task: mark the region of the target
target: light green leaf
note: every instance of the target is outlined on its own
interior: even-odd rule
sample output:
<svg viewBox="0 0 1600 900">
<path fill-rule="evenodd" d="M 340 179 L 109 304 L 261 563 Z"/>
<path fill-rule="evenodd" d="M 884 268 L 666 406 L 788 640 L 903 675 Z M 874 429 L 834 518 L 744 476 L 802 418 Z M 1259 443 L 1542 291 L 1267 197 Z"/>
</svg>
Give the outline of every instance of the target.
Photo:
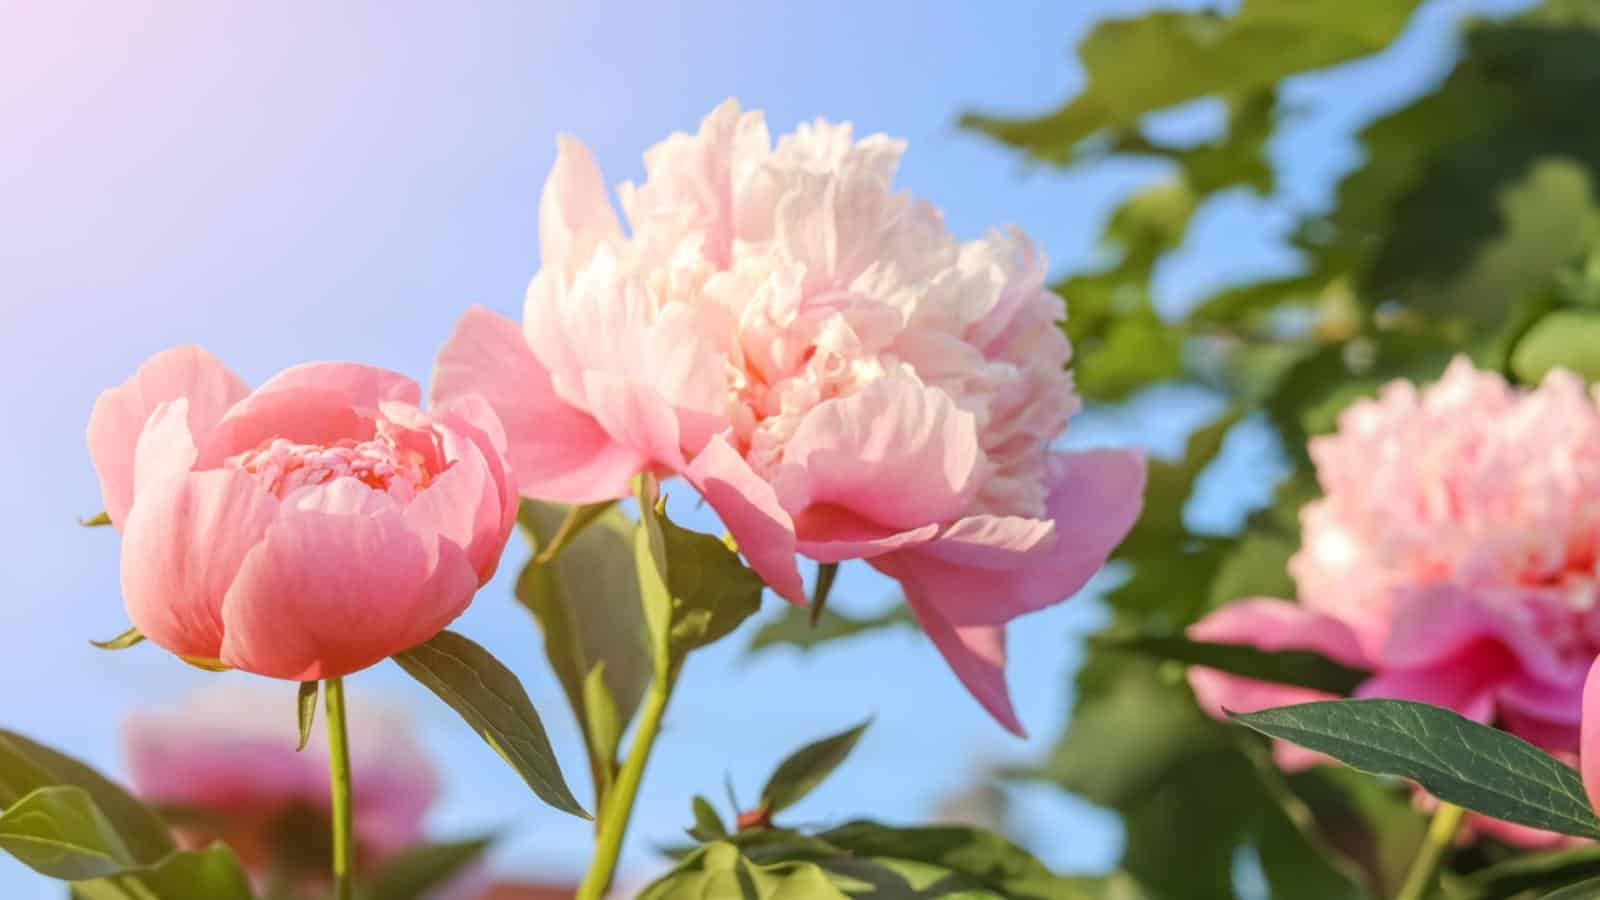
<svg viewBox="0 0 1600 900">
<path fill-rule="evenodd" d="M 135 864 L 131 853 L 117 834 L 114 827 L 83 789 L 70 786 L 53 786 L 36 789 L 9 806 L 0 817 L 0 848 L 39 873 L 62 880 L 81 880 L 101 877 L 121 872 Z"/>
<path fill-rule="evenodd" d="M 973 828 L 953 826 L 895 828 L 859 820 L 818 834 L 820 839 L 858 857 L 870 858 L 881 864 L 890 861 L 928 866 L 937 883 L 946 884 L 949 880 L 983 890 L 979 897 L 1002 897 L 1011 900 L 1069 900 L 1083 896 L 1067 879 L 1055 874 L 1027 852 L 999 835 Z"/>
<path fill-rule="evenodd" d="M 63 785 L 82 789 L 111 824 L 135 862 L 148 863 L 163 859 L 176 848 L 169 829 L 159 816 L 114 783 L 83 763 L 14 732 L 0 730 L 0 809 L 9 807 L 26 795 L 40 788 Z"/>
<path fill-rule="evenodd" d="M 253 894 L 248 877 L 232 850 L 219 841 L 200 851 L 176 851 L 157 863 L 132 869 L 108 877 L 72 883 L 72 896 L 78 900 L 213 900 L 252 900 Z"/>
<path fill-rule="evenodd" d="M 634 716 L 653 669 L 637 581 L 632 565 L 634 524 L 613 504 L 594 504 L 578 507 L 524 500 L 519 511 L 519 523 L 536 556 L 521 572 L 515 589 L 518 600 L 533 613 L 544 636 L 544 648 L 583 733 L 597 792 L 614 778 L 616 741 L 594 733 L 591 726 L 598 720 L 587 710 L 587 681 L 600 664 L 619 733 Z M 540 563 L 557 541 L 565 541 L 560 553 Z"/>
<path fill-rule="evenodd" d="M 1600 896 L 1600 878 L 1588 880 L 1562 888 L 1553 892 L 1543 895 L 1542 900 L 1597 900 Z"/>
<path fill-rule="evenodd" d="M 858 619 L 830 611 L 822 613 L 813 627 L 807 610 L 787 604 L 780 615 L 763 624 L 754 634 L 746 647 L 747 654 L 769 648 L 788 645 L 803 651 L 807 651 L 823 643 L 856 636 L 868 632 L 891 627 L 916 625 L 906 605 L 898 605 L 880 615 Z"/>
<path fill-rule="evenodd" d="M 297 752 L 304 749 L 310 737 L 315 721 L 315 714 L 320 691 L 320 681 L 301 682 L 298 689 L 297 704 L 298 743 Z"/>
<path fill-rule="evenodd" d="M 131 627 L 118 635 L 105 641 L 99 641 L 91 640 L 90 643 L 97 648 L 105 650 L 119 650 L 131 647 L 142 642 L 146 639 L 137 628 Z"/>
<path fill-rule="evenodd" d="M 1313 652 L 1305 651 L 1265 651 L 1249 645 L 1193 641 L 1181 636 L 1171 635 L 1106 633 L 1090 638 L 1093 643 L 1110 649 L 1127 651 L 1204 667 L 1256 680 L 1311 689 L 1345 696 L 1370 677 L 1370 673 L 1343 665 Z"/>
<path fill-rule="evenodd" d="M 604 797 L 614 780 L 616 752 L 621 739 L 623 725 L 605 677 L 605 662 L 597 662 L 584 682 L 582 711 L 585 718 L 584 726 L 593 750 L 601 763 L 596 773 L 599 781 L 598 797 Z"/>
<path fill-rule="evenodd" d="M 636 480 L 636 493 L 641 511 L 641 523 L 635 539 L 635 559 L 658 678 L 670 684 L 688 652 L 715 641 L 729 633 L 758 609 L 764 585 L 756 574 L 745 566 L 734 551 L 716 537 L 683 529 L 666 518 L 653 477 L 643 476 Z"/>
<path fill-rule="evenodd" d="M 555 808 L 588 819 L 588 815 L 570 792 L 538 714 L 516 676 L 481 646 L 447 629 L 422 645 L 395 655 L 393 660 L 452 708 L 519 774 L 539 798 Z"/>
<path fill-rule="evenodd" d="M 1590 382 L 1600 381 L 1600 312 L 1584 310 L 1558 310 L 1539 319 L 1517 344 L 1512 354 L 1511 365 L 1519 379 L 1526 383 L 1537 383 L 1551 370 L 1559 368 L 1570 370 Z"/>
<path fill-rule="evenodd" d="M 761 808 L 770 814 L 782 811 L 805 797 L 833 772 L 849 755 L 871 722 L 869 719 L 849 729 L 806 745 L 783 760 L 767 781 L 761 792 L 760 799 Z"/>
<path fill-rule="evenodd" d="M 692 799 L 692 809 L 695 825 L 686 831 L 690 837 L 699 842 L 706 843 L 724 839 L 729 836 L 729 831 L 711 803 L 702 795 L 695 795 Z"/>
<path fill-rule="evenodd" d="M 1449 710 L 1410 701 L 1374 699 L 1318 702 L 1235 715 L 1234 720 L 1266 735 L 1322 752 L 1364 772 L 1410 778 L 1440 799 L 1490 816 L 1539 829 L 1588 838 L 1600 838 L 1600 823 L 1587 800 L 1580 774 L 1547 753 L 1506 732 L 1473 722 Z"/>
<path fill-rule="evenodd" d="M 357 886 L 357 895 L 360 900 L 420 900 L 449 882 L 482 856 L 493 842 L 491 836 L 464 841 L 423 844 L 409 849 L 389 859 Z"/>
<path fill-rule="evenodd" d="M 695 851 L 668 874 L 645 888 L 638 896 L 638 900 L 798 900 L 847 900 L 847 895 L 834 886 L 822 869 L 812 863 L 777 863 L 765 866 L 758 865 L 743 857 L 736 846 L 718 841 Z"/>
<path fill-rule="evenodd" d="M 108 526 L 113 524 L 106 512 L 103 511 L 91 517 L 79 519 L 79 524 L 84 527 L 101 527 Z"/>
</svg>

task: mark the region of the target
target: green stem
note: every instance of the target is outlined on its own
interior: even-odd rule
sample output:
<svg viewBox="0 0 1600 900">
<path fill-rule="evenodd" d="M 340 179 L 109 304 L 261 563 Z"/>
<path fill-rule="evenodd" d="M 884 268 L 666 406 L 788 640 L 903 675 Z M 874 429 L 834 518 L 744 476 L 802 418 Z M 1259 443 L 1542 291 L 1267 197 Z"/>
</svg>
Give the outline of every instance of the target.
<svg viewBox="0 0 1600 900">
<path fill-rule="evenodd" d="M 658 676 L 653 680 L 645 699 L 638 725 L 621 771 L 597 812 L 599 820 L 595 854 L 576 896 L 576 900 L 600 900 L 611 884 L 640 784 L 651 752 L 658 735 L 662 718 L 671 694 L 674 676 Z"/>
<path fill-rule="evenodd" d="M 324 681 L 328 738 L 332 825 L 332 866 L 336 900 L 350 900 L 353 896 L 354 844 L 351 772 L 342 678 L 331 678 Z"/>
<path fill-rule="evenodd" d="M 1406 877 L 1404 884 L 1395 896 L 1395 900 L 1423 900 L 1427 895 L 1447 851 L 1453 843 L 1464 816 L 1464 810 L 1460 807 L 1442 802 L 1430 824 L 1423 844 Z"/>
</svg>

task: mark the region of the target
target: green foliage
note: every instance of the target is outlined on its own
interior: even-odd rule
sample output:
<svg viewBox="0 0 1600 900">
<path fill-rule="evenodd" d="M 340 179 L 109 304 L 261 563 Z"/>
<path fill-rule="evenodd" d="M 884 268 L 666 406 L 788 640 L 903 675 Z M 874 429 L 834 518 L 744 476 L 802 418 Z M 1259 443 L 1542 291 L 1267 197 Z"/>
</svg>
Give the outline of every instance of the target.
<svg viewBox="0 0 1600 900">
<path fill-rule="evenodd" d="M 877 616 L 859 619 L 831 611 L 820 613 L 814 623 L 808 610 L 788 605 L 780 616 L 765 624 L 754 633 L 746 648 L 749 653 L 778 646 L 791 646 L 804 652 L 824 643 L 886 628 L 915 624 L 909 611 L 902 603 Z"/>
<path fill-rule="evenodd" d="M 493 842 L 492 838 L 486 837 L 456 842 L 425 844 L 410 848 L 389 859 L 358 885 L 357 895 L 360 900 L 420 900 L 444 885 L 483 855 Z"/>
<path fill-rule="evenodd" d="M 1307 688 L 1338 694 L 1347 694 L 1369 677 L 1370 673 L 1344 666 L 1317 654 L 1303 651 L 1266 651 L 1248 645 L 1199 642 L 1175 636 L 1142 634 L 1122 635 L 1110 633 L 1094 637 L 1092 643 L 1112 649 L 1132 652 L 1191 665 L 1197 665 L 1261 681 Z"/>
<path fill-rule="evenodd" d="M 1505 900 L 1528 891 L 1544 890 L 1573 884 L 1600 876 L 1600 847 L 1588 846 L 1520 857 L 1489 867 L 1457 880 L 1446 888 L 1449 900 Z"/>
<path fill-rule="evenodd" d="M 1576 771 L 1525 741 L 1499 729 L 1475 723 L 1450 710 L 1410 701 L 1374 699 L 1316 702 L 1233 716 L 1235 720 L 1267 735 L 1324 753 L 1364 772 L 1410 778 L 1440 799 L 1490 816 L 1539 829 L 1593 839 L 1600 838 L 1600 822 L 1586 797 L 1582 780 Z"/>
<path fill-rule="evenodd" d="M 399 666 L 457 712 L 468 725 L 521 776 L 538 797 L 555 808 L 580 817 L 589 818 L 567 786 L 539 716 L 516 676 L 481 646 L 447 629 L 422 645 L 392 656 Z"/>
<path fill-rule="evenodd" d="M 297 714 L 298 736 L 297 751 L 303 750 L 310 738 L 315 721 L 315 714 L 320 692 L 320 681 L 301 682 L 298 688 L 297 697 Z"/>
<path fill-rule="evenodd" d="M 688 653 L 726 635 L 758 609 L 764 585 L 727 544 L 711 536 L 683 529 L 667 519 L 653 478 L 641 476 L 635 484 L 642 519 L 635 535 L 634 551 L 646 621 L 658 679 L 670 684 Z"/>
<path fill-rule="evenodd" d="M 81 789 L 115 831 L 132 861 L 142 863 L 157 862 L 177 848 L 163 819 L 114 783 L 79 761 L 13 732 L 0 730 L 0 808 L 7 809 L 35 790 L 58 786 L 69 786 Z"/>
<path fill-rule="evenodd" d="M 652 671 L 638 583 L 631 565 L 635 526 L 613 503 L 570 507 L 536 501 L 523 501 L 518 521 L 535 555 L 518 576 L 516 598 L 533 613 L 545 638 L 545 651 L 583 733 L 597 796 L 602 796 L 616 775 L 618 740 L 636 712 Z"/>
<path fill-rule="evenodd" d="M 870 719 L 844 731 L 821 739 L 801 748 L 782 761 L 766 782 L 760 794 L 761 809 L 768 815 L 782 811 L 805 797 L 833 772 L 848 757 L 871 722 Z"/>
<path fill-rule="evenodd" d="M 142 642 L 146 639 L 137 628 L 131 627 L 111 639 L 103 641 L 90 640 L 90 643 L 97 648 L 105 650 L 119 650 L 128 648 Z"/>
<path fill-rule="evenodd" d="M 1102 228 L 1107 261 L 1060 279 L 1079 387 L 1090 402 L 1114 402 L 1157 382 L 1180 381 L 1211 388 L 1226 400 L 1226 412 L 1194 433 L 1181 459 L 1152 462 L 1143 518 L 1114 556 L 1126 579 L 1107 594 L 1110 636 L 1140 636 L 1134 645 L 1092 642 L 1078 685 L 1073 721 L 1048 759 L 1027 770 L 1121 813 L 1128 838 L 1115 890 L 1150 900 L 1233 897 L 1234 857 L 1244 847 L 1255 851 L 1274 899 L 1337 895 L 1352 863 L 1366 895 L 1387 896 L 1421 834 L 1420 818 L 1395 786 L 1318 771 L 1285 778 L 1258 762 L 1260 747 L 1230 737 L 1199 713 L 1183 681 L 1184 665 L 1203 662 L 1295 682 L 1314 670 L 1320 687 L 1347 689 L 1356 672 L 1321 680 L 1339 668 L 1308 654 L 1288 658 L 1194 648 L 1179 637 L 1184 628 L 1220 605 L 1251 597 L 1295 597 L 1288 562 L 1299 547 L 1299 508 L 1320 493 L 1306 445 L 1336 427 L 1341 412 L 1391 379 L 1432 380 L 1459 354 L 1527 383 L 1559 365 L 1595 382 L 1600 367 L 1600 122 L 1574 113 L 1600 94 L 1600 2 L 1550 0 L 1517 17 L 1460 21 L 1460 52 L 1448 74 L 1416 96 L 1395 96 L 1355 134 L 1362 162 L 1338 180 L 1331 205 L 1297 215 L 1287 241 L 1300 260 L 1297 272 L 1241 282 L 1182 309 L 1151 296 L 1154 273 L 1181 255 L 1193 223 L 1222 190 L 1272 191 L 1275 175 L 1263 149 L 1283 131 L 1285 78 L 1315 80 L 1319 70 L 1381 51 L 1407 26 L 1416 2 L 1244 0 L 1233 13 L 1161 11 L 1097 25 L 1079 46 L 1083 91 L 1050 114 L 1020 120 L 968 115 L 963 123 L 1049 166 L 1088 166 L 1110 158 L 1157 158 L 1167 163 L 1153 181 L 1134 190 Z M 1234 427 L 1271 430 L 1292 467 L 1270 507 L 1252 514 L 1235 534 L 1198 533 L 1187 526 L 1183 511 Z M 1202 100 L 1222 110 L 1223 132 L 1199 143 L 1153 134 L 1146 117 Z"/>
</svg>

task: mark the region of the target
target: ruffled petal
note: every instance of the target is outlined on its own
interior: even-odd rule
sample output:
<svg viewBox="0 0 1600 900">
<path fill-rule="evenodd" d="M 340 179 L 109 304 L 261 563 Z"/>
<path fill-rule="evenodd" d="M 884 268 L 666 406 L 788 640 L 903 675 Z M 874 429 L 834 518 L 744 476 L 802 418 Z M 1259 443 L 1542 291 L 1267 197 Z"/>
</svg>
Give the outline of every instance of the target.
<svg viewBox="0 0 1600 900">
<path fill-rule="evenodd" d="M 822 503 L 841 507 L 889 529 L 902 530 L 948 522 L 960 515 L 976 489 L 981 460 L 974 416 L 957 408 L 948 393 L 924 386 L 907 376 L 891 376 L 874 381 L 856 394 L 818 404 L 801 422 L 786 445 L 774 483 L 781 501 L 792 513 Z"/>
<path fill-rule="evenodd" d="M 188 398 L 188 427 L 193 434 L 205 436 L 230 407 L 250 393 L 247 385 L 211 354 L 195 345 L 168 349 L 151 357 L 125 382 L 100 394 L 90 415 L 87 433 L 89 450 L 100 481 L 105 510 L 115 525 L 120 529 L 134 500 L 134 453 L 140 435 L 149 416 L 159 404 L 182 397 Z"/>
<path fill-rule="evenodd" d="M 438 355 L 433 376 L 432 397 L 434 404 L 450 404 L 460 397 L 477 394 L 489 404 L 505 429 L 508 455 L 520 492 L 525 496 L 567 503 L 590 503 L 627 495 L 632 477 L 646 467 L 643 455 L 614 441 L 591 415 L 566 404 L 553 391 L 548 373 L 531 351 L 520 328 L 510 320 L 477 306 L 468 310 Z"/>
<path fill-rule="evenodd" d="M 715 511 L 728 529 L 748 563 L 769 587 L 789 602 L 803 606 L 807 603 L 803 583 L 795 560 L 796 540 L 793 520 L 781 506 L 771 485 L 757 475 L 721 435 L 712 438 L 686 470 L 685 475 Z"/>
<path fill-rule="evenodd" d="M 515 524 L 519 505 L 517 489 L 509 464 L 506 435 L 493 411 L 484 399 L 476 395 L 466 395 L 434 409 L 432 414 L 441 420 L 450 435 L 460 434 L 472 443 L 481 462 L 485 480 L 483 496 L 476 515 L 470 544 L 464 545 L 479 572 L 481 582 L 487 582 L 497 567 L 501 552 Z M 465 462 L 475 454 L 461 452 L 456 455 Z"/>
<path fill-rule="evenodd" d="M 477 573 L 462 549 L 434 533 L 418 531 L 393 501 L 349 478 L 341 478 L 315 491 L 289 497 L 263 540 L 248 554 L 223 602 L 222 661 L 231 666 L 266 676 L 304 681 L 335 677 L 365 668 L 392 654 L 426 642 L 464 611 L 478 585 Z"/>
<path fill-rule="evenodd" d="M 608 201 L 602 175 L 587 147 L 579 139 L 563 134 L 558 137 L 557 158 L 544 184 L 539 213 L 539 233 L 541 258 L 544 264 L 568 271 L 582 267 L 600 242 L 621 235 L 617 219 Z"/>
<path fill-rule="evenodd" d="M 907 601 L 920 624 L 960 681 L 987 712 L 1007 730 L 1020 737 L 1027 736 L 1014 710 L 1005 678 L 1006 648 L 1004 626 L 956 626 L 942 615 L 938 606 L 927 599 L 931 585 L 904 581 Z"/>
</svg>

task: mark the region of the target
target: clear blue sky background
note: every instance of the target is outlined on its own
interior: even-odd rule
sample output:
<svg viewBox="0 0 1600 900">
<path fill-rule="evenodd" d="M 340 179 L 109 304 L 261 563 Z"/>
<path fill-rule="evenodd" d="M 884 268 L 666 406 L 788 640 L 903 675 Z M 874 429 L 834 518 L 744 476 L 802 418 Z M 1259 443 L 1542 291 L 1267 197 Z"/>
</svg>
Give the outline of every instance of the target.
<svg viewBox="0 0 1600 900">
<path fill-rule="evenodd" d="M 86 645 L 123 629 L 114 531 L 78 529 L 73 518 L 100 509 L 82 432 L 93 398 L 156 350 L 182 341 L 204 344 L 253 383 L 296 361 L 346 357 L 426 377 L 435 349 L 470 302 L 516 315 L 535 260 L 538 191 L 562 130 L 584 138 L 613 182 L 642 175 L 641 151 L 731 95 L 766 111 L 776 132 L 818 115 L 910 139 L 900 183 L 941 206 L 958 235 L 1018 222 L 1044 246 L 1058 272 L 1092 263 L 1099 222 L 1127 190 L 1160 173 L 1153 166 L 1105 165 L 1069 176 L 1023 166 L 1011 153 L 953 128 L 961 109 L 1038 112 L 1067 97 L 1082 82 L 1069 50 L 1096 19 L 1154 7 L 1135 2 L 700 2 L 356 3 L 305 5 L 0 0 L 0 392 L 8 427 L 0 448 L 5 500 L 0 525 L 0 723 L 68 748 L 110 771 L 121 771 L 116 732 L 126 710 L 172 703 L 209 677 L 147 647 L 112 655 Z M 1033 740 L 1013 740 L 980 713 L 926 643 L 908 630 L 860 639 L 802 656 L 786 650 L 742 659 L 743 632 L 690 664 L 650 771 L 625 861 L 635 879 L 657 864 L 650 848 L 675 839 L 697 791 L 720 799 L 725 771 L 748 799 L 777 759 L 801 742 L 875 714 L 878 719 L 850 764 L 791 815 L 800 823 L 862 817 L 916 821 L 985 765 L 1037 757 L 1063 725 L 1080 636 L 1099 621 L 1094 600 L 1083 597 L 1014 626 L 1012 684 Z M 1286 179 L 1276 198 L 1226 197 L 1204 213 L 1189 247 L 1157 279 L 1162 301 L 1174 307 L 1234 278 L 1294 264 L 1276 240 L 1296 209 L 1327 202 L 1329 180 L 1359 158 L 1345 136 L 1353 123 L 1425 84 L 1448 64 L 1455 15 L 1521 6 L 1502 1 L 1436 3 L 1385 59 L 1292 84 L 1289 98 L 1304 107 L 1273 151 Z M 504 827 L 495 862 L 507 874 L 575 880 L 588 856 L 586 825 L 543 808 L 455 718 L 387 663 L 354 679 L 354 690 L 412 706 L 446 774 L 448 793 L 434 823 L 440 837 Z M 578 740 L 529 618 L 508 596 L 523 551 L 519 546 L 457 627 L 492 649 L 524 678 L 575 785 L 586 782 Z M 1113 817 L 1049 790 L 1016 794 L 1018 830 L 1051 864 L 1076 870 L 1108 866 L 1121 841 Z M 1068 445 L 1140 444 L 1170 454 L 1214 401 L 1191 392 L 1155 391 L 1125 410 L 1087 413 L 1072 424 Z M 1276 451 L 1260 434 L 1244 431 L 1189 513 L 1220 527 L 1263 496 Z M 840 607 L 864 612 L 894 601 L 893 586 L 850 570 L 837 596 Z M 0 859 L 0 895 L 21 900 L 61 894 L 9 859 Z M 1214 112 L 1202 106 L 1152 124 L 1204 135 Z"/>
</svg>

